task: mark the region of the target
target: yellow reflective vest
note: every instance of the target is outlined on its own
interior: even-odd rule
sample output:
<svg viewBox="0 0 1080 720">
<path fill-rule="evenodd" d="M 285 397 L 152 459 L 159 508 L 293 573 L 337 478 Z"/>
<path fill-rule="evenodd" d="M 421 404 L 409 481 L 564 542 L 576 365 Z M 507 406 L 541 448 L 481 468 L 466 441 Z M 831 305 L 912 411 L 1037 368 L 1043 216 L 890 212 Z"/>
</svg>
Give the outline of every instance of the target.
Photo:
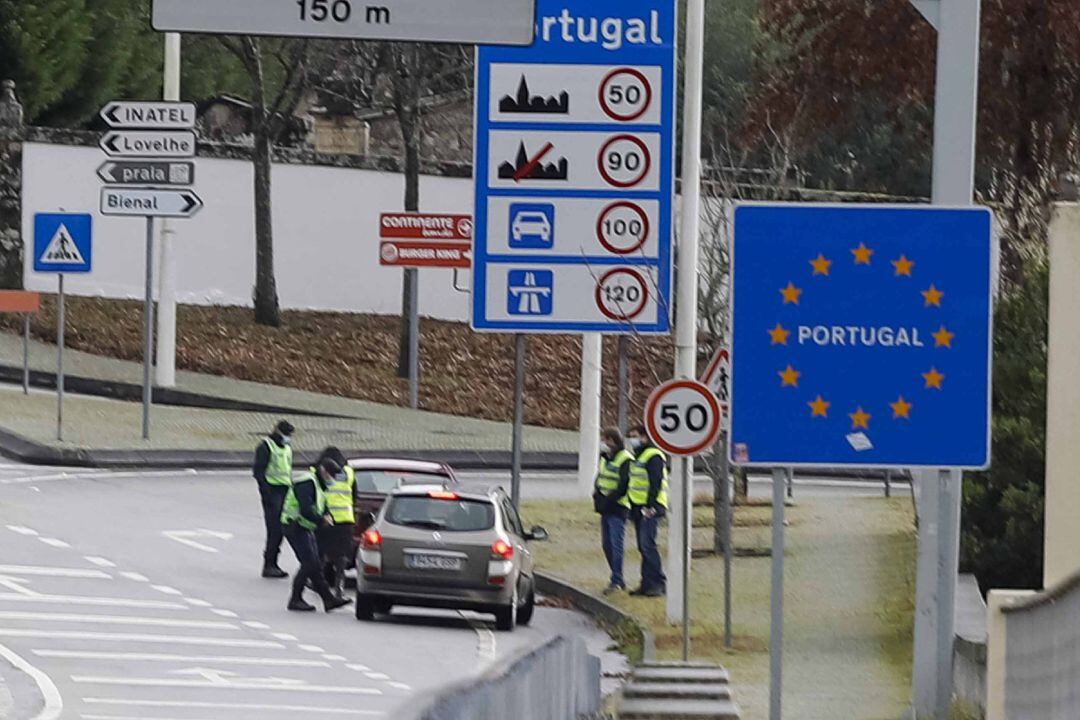
<svg viewBox="0 0 1080 720">
<path fill-rule="evenodd" d="M 628 496 L 630 502 L 635 506 L 647 506 L 650 487 L 650 481 L 647 466 L 651 459 L 658 456 L 664 459 L 664 468 L 661 486 L 657 496 L 657 504 L 668 509 L 668 476 L 667 459 L 662 451 L 654 447 L 648 447 L 639 454 L 632 465 Z"/>
<path fill-rule="evenodd" d="M 343 479 L 336 479 L 327 486 L 326 494 L 327 509 L 336 525 L 355 524 L 354 490 L 356 481 L 355 472 L 351 467 L 345 466 Z"/>
<path fill-rule="evenodd" d="M 280 520 L 283 525 L 298 524 L 303 528 L 314 531 L 318 526 L 302 515 L 300 505 L 295 492 L 295 487 L 307 482 L 313 483 L 316 496 L 316 513 L 321 516 L 325 515 L 327 508 L 327 501 L 326 496 L 314 472 L 309 472 L 289 486 Z"/>
<path fill-rule="evenodd" d="M 596 489 L 600 494 L 610 497 L 618 490 L 621 480 L 620 474 L 622 466 L 629 462 L 633 462 L 634 456 L 624 448 L 612 459 L 601 458 L 595 485 Z M 626 494 L 618 499 L 618 504 L 626 508 L 630 508 L 630 500 Z"/>
<path fill-rule="evenodd" d="M 272 438 L 268 437 L 264 439 L 269 451 L 269 460 L 266 470 L 266 481 L 269 486 L 290 486 L 292 481 L 292 470 L 293 452 L 291 446 L 280 447 Z"/>
</svg>

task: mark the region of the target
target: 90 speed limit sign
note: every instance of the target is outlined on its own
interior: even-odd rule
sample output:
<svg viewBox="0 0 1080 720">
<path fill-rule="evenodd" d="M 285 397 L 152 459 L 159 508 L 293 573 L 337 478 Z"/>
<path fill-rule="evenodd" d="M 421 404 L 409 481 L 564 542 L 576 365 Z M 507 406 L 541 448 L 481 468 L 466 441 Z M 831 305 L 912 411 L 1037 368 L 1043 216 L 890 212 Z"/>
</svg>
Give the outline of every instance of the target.
<svg viewBox="0 0 1080 720">
<path fill-rule="evenodd" d="M 645 419 L 650 438 L 662 449 L 675 456 L 697 456 L 715 442 L 721 430 L 721 409 L 714 393 L 702 383 L 686 380 L 677 380 L 663 384 L 652 393 L 646 405 Z"/>
</svg>

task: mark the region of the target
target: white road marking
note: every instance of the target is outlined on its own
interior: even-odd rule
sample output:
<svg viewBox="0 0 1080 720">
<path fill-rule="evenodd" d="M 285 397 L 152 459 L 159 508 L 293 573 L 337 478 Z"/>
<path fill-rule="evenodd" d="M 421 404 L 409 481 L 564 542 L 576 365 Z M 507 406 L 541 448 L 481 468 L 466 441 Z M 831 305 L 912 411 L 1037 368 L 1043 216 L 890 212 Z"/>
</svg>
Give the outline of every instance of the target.
<svg viewBox="0 0 1080 720">
<path fill-rule="evenodd" d="M 48 658 L 135 662 L 163 662 L 266 666 L 283 667 L 308 667 L 329 668 L 331 664 L 317 660 L 311 660 L 234 656 L 189 656 L 159 653 L 137 653 L 123 652 L 117 653 L 86 651 L 48 650 L 32 650 L 35 655 Z"/>
<path fill-rule="evenodd" d="M 39 597 L 40 594 L 24 586 L 28 581 L 24 579 L 10 576 L 0 575 L 0 587 L 4 587 L 16 594 L 20 596 L 34 598 Z"/>
<path fill-rule="evenodd" d="M 364 674 L 369 679 L 382 681 L 389 680 L 389 676 L 383 673 L 369 672 Z"/>
<path fill-rule="evenodd" d="M 154 472 L 104 472 L 100 470 L 94 471 L 81 471 L 77 473 L 63 472 L 50 475 L 35 476 L 31 475 L 0 479 L 0 485 L 13 484 L 21 484 L 67 480 L 103 479 L 104 480 L 129 478 L 133 477 L 144 478 L 158 477 L 163 478 L 171 478 L 180 475 L 193 475 L 198 473 L 191 469 L 185 470 Z"/>
<path fill-rule="evenodd" d="M 218 647 L 268 648 L 283 649 L 283 645 L 270 641 L 251 640 L 150 634 L 33 630 L 0 628 L 0 637 L 103 641 L 124 642 L 137 642 L 188 645 L 202 645 Z"/>
<path fill-rule="evenodd" d="M 181 536 L 176 532 L 163 532 L 162 535 L 174 541 L 204 552 L 215 554 L 219 552 L 216 548 L 203 544 L 186 537 Z"/>
<path fill-rule="evenodd" d="M 88 705 L 109 705 L 141 707 L 252 710 L 275 711 L 294 713 L 305 715 L 316 714 L 353 715 L 368 716 L 384 716 L 385 712 L 347 708 L 334 708 L 305 705 L 282 705 L 202 702 L 185 701 L 134 700 L 128 699 L 83 697 L 82 702 Z"/>
<path fill-rule="evenodd" d="M 8 593 L 0 593 L 0 601 L 19 602 L 29 602 L 44 604 L 61 604 L 108 607 L 138 608 L 143 609 L 151 608 L 175 610 L 188 610 L 187 606 L 165 601 L 148 601 L 113 598 L 72 596 L 60 595 L 38 595 L 28 596 L 24 594 Z"/>
<path fill-rule="evenodd" d="M 344 662 L 347 658 L 343 656 L 339 655 L 329 654 L 324 654 L 322 659 L 337 662 Z"/>
<path fill-rule="evenodd" d="M 13 525 L 7 525 L 6 527 L 13 532 L 23 535 L 28 536 L 36 536 L 39 534 L 35 530 L 23 526 Z"/>
<path fill-rule="evenodd" d="M 27 662 L 18 655 L 4 646 L 0 644 L 0 655 L 11 665 L 32 679 L 37 686 L 44 700 L 44 704 L 41 710 L 31 720 L 55 720 L 60 717 L 63 710 L 63 703 L 62 698 L 51 678 Z"/>
<path fill-rule="evenodd" d="M 123 716 L 107 715 L 87 714 L 83 713 L 79 716 L 81 720 L 194 720 L 192 719 L 166 718 L 155 716 L 152 717 L 148 716 Z"/>
<path fill-rule="evenodd" d="M 324 653 L 325 651 L 324 649 L 318 646 L 312 645 L 299 645 L 300 649 L 308 652 L 317 653 Z"/>
<path fill-rule="evenodd" d="M 329 686 L 287 684 L 275 685 L 260 681 L 231 681 L 223 682 L 166 678 L 107 677 L 95 676 L 72 676 L 72 682 L 79 684 L 137 687 L 187 688 L 237 690 L 281 691 L 326 694 L 367 695 L 382 695 L 382 691 L 375 688 L 364 688 Z"/>
<path fill-rule="evenodd" d="M 232 611 L 224 609 L 219 609 L 215 608 L 210 611 L 222 617 L 233 618 L 237 618 L 238 614 Z"/>
<path fill-rule="evenodd" d="M 181 591 L 176 589 L 169 586 L 159 585 L 152 585 L 153 589 L 159 592 L 170 595 L 179 596 L 183 594 Z"/>
<path fill-rule="evenodd" d="M 347 664 L 346 667 L 352 670 L 360 672 L 364 672 L 371 671 L 369 667 L 359 664 Z"/>
<path fill-rule="evenodd" d="M 99 570 L 40 566 L 12 565 L 0 565 L 0 574 L 72 578 L 93 579 L 102 579 L 111 580 L 112 576 Z"/>
<path fill-rule="evenodd" d="M 396 689 L 404 690 L 406 691 L 411 690 L 411 686 L 405 683 L 397 682 L 388 682 L 387 684 L 392 687 Z"/>
<path fill-rule="evenodd" d="M 0 620 L 18 620 L 31 621 L 38 620 L 50 622 L 67 622 L 95 624 L 140 625 L 163 627 L 226 630 L 240 630 L 237 625 L 221 621 L 172 620 L 161 618 L 153 618 L 122 616 L 66 614 L 29 612 L 18 612 L 0 611 Z"/>
<path fill-rule="evenodd" d="M 105 558 L 96 556 L 83 556 L 87 561 L 99 567 L 110 568 L 115 568 L 116 564 Z"/>
<path fill-rule="evenodd" d="M 139 573 L 135 572 L 121 572 L 120 575 L 125 578 L 137 582 L 145 583 L 149 582 L 149 578 Z"/>
<path fill-rule="evenodd" d="M 273 637 L 281 640 L 288 641 L 296 641 L 298 638 L 294 635 L 286 633 L 273 633 Z"/>
<path fill-rule="evenodd" d="M 266 630 L 270 629 L 270 626 L 264 623 L 256 621 L 245 621 L 241 624 L 249 628 L 260 630 Z"/>
<path fill-rule="evenodd" d="M 49 537 L 40 537 L 38 538 L 42 543 L 58 548 L 71 548 L 70 544 L 58 539 Z"/>
</svg>

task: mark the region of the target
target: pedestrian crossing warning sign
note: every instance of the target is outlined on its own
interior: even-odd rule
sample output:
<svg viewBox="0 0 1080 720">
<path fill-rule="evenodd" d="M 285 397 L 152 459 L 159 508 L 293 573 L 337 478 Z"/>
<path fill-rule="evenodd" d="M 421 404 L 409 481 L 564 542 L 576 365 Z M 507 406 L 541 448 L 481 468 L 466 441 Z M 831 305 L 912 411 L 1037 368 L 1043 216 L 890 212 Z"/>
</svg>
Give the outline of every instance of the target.
<svg viewBox="0 0 1080 720">
<path fill-rule="evenodd" d="M 85 260 L 76 245 L 65 225 L 61 224 L 47 247 L 41 260 L 46 263 L 51 263 L 75 265 L 85 265 Z"/>
<path fill-rule="evenodd" d="M 34 271 L 49 273 L 90 273 L 92 262 L 92 217 L 88 214 L 37 214 L 35 218 L 34 257 Z"/>
</svg>

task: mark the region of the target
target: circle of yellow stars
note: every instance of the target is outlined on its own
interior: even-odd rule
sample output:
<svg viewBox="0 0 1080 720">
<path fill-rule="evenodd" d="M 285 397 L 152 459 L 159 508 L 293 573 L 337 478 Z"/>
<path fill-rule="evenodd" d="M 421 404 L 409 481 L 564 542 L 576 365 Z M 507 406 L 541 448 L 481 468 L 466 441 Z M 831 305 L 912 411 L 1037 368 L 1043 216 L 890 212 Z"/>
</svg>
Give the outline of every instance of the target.
<svg viewBox="0 0 1080 720">
<path fill-rule="evenodd" d="M 888 404 L 893 420 L 910 420 L 915 405 L 900 394 L 896 401 Z M 893 268 L 894 277 L 914 279 L 915 261 L 902 254 L 897 258 L 889 261 Z M 854 266 L 872 266 L 876 251 L 861 241 L 858 246 L 850 250 Z M 830 276 L 835 261 L 821 253 L 809 261 L 813 278 Z M 920 291 L 925 308 L 941 308 L 946 294 L 932 282 L 927 289 Z M 777 372 L 782 388 L 798 389 L 803 374 L 789 363 L 784 369 Z M 934 366 L 921 375 L 925 389 L 943 391 L 946 376 Z M 869 430 L 874 415 L 859 406 L 847 415 L 852 421 L 852 430 Z M 813 401 L 807 403 L 812 418 L 828 418 L 833 404 L 819 393 Z M 779 289 L 783 305 L 800 305 L 804 291 L 789 280 L 786 287 Z M 952 349 L 956 335 L 943 325 L 932 335 L 935 348 Z M 775 326 L 768 330 L 771 345 L 787 346 L 792 332 L 777 321 Z"/>
</svg>

